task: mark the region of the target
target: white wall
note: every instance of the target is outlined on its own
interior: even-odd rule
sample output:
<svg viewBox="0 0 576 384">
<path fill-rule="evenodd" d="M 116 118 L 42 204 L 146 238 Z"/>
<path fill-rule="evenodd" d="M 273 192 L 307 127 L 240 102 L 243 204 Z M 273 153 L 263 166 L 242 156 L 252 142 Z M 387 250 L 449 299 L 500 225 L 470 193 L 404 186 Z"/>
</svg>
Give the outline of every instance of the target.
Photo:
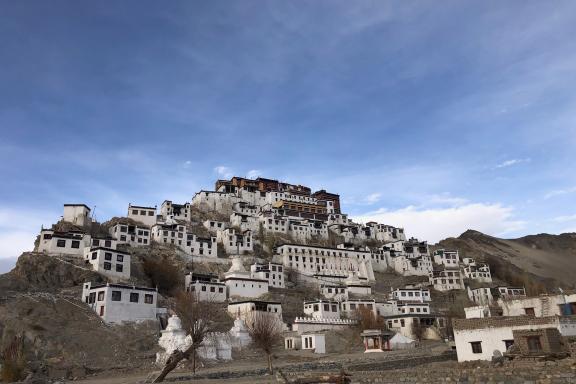
<svg viewBox="0 0 576 384">
<path fill-rule="evenodd" d="M 454 330 L 455 343 L 459 362 L 465 361 L 482 360 L 491 360 L 495 349 L 503 353 L 506 351 L 504 340 L 513 340 L 513 330 L 530 329 L 538 329 L 551 327 L 551 324 L 545 324 L 543 325 L 524 325 L 511 327 L 493 328 L 466 330 Z M 481 341 L 482 353 L 473 353 L 470 342 Z"/>
<path fill-rule="evenodd" d="M 121 287 L 113 285 L 91 288 L 91 283 L 84 283 L 82 300 L 89 305 L 106 323 L 117 323 L 134 321 L 136 322 L 148 320 L 155 320 L 157 311 L 157 292 L 154 290 L 143 290 L 139 288 L 129 287 Z M 121 291 L 121 301 L 112 301 L 112 291 Z M 138 293 L 138 302 L 131 302 L 131 293 Z M 152 299 L 151 303 L 145 303 L 145 295 L 151 295 Z M 91 293 L 95 294 L 93 303 L 89 303 L 89 299 Z"/>
</svg>

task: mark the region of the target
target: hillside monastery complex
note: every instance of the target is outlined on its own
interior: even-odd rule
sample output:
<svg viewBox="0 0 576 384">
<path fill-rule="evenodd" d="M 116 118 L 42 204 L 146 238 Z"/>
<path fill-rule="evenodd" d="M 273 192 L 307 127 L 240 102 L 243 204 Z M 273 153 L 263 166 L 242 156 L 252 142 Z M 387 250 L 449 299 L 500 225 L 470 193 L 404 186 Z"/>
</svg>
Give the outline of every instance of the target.
<svg viewBox="0 0 576 384">
<path fill-rule="evenodd" d="M 377 222 L 356 223 L 343 213 L 339 195 L 325 190 L 313 191 L 308 187 L 263 178 L 251 179 L 234 177 L 229 180 L 218 180 L 211 191 L 202 190 L 193 195 L 189 202 L 164 201 L 159 207 L 128 204 L 125 217 L 115 218 L 106 227 L 107 235 L 91 232 L 91 208 L 84 204 L 65 204 L 62 221 L 69 224 L 67 231 L 42 228 L 34 251 L 58 257 L 77 258 L 106 279 L 107 283 L 85 282 L 81 300 L 108 323 L 153 320 L 166 315 L 166 310 L 158 306 L 159 294 L 155 287 L 139 287 L 131 283 L 131 259 L 136 248 L 160 244 L 172 247 L 184 258 L 195 263 L 214 263 L 226 266 L 227 271 L 220 275 L 194 272 L 183 273 L 183 290 L 196 293 L 198 299 L 222 302 L 239 323 L 235 324 L 238 333 L 252 311 L 270 312 L 283 322 L 282 302 L 263 299 L 268 293 L 283 292 L 289 296 L 291 289 L 300 284 L 312 287 L 317 299 L 303 301 L 300 315 L 284 326 L 286 330 L 285 348 L 314 349 L 318 354 L 325 350 L 323 331 L 355 326 L 362 315 L 368 312 L 383 323 L 387 331 L 363 332 L 367 351 L 390 349 L 389 341 L 398 335 L 409 342 L 419 339 L 445 339 L 448 328 L 452 328 L 459 361 L 490 359 L 494 351 L 506 352 L 524 330 L 555 329 L 562 335 L 576 335 L 576 322 L 568 316 L 576 312 L 576 294 L 567 294 L 527 297 L 523 287 L 512 287 L 493 282 L 490 266 L 483 261 L 461 256 L 458 250 L 431 249 L 426 241 L 407 236 L 404 229 Z M 454 291 L 464 291 L 473 305 L 465 309 L 466 318 L 449 321 L 445 307 L 436 303 L 436 297 L 447 297 Z M 413 284 L 391 287 L 385 292 L 375 290 L 377 283 L 390 273 L 415 280 Z M 271 246 L 265 239 L 281 239 Z M 179 322 L 171 320 L 170 327 Z"/>
</svg>

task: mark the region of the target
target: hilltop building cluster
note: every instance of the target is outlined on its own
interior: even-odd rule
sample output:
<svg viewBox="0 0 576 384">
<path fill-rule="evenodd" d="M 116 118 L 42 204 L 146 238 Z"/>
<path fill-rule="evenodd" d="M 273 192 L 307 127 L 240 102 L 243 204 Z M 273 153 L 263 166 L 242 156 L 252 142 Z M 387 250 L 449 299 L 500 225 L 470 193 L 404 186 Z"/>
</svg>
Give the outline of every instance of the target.
<svg viewBox="0 0 576 384">
<path fill-rule="evenodd" d="M 35 251 L 60 257 L 75 258 L 108 279 L 108 283 L 100 284 L 85 282 L 81 297 L 105 322 L 154 320 L 167 312 L 158 306 L 158 293 L 155 287 L 137 287 L 131 284 L 132 248 L 159 244 L 173 247 L 184 259 L 200 263 L 230 264 L 227 272 L 220 274 L 188 272 L 182 290 L 194 293 L 199 300 L 223 303 L 237 320 L 248 321 L 251 313 L 261 311 L 273 314 L 284 324 L 282 302 L 265 299 L 266 294 L 289 291 L 300 284 L 312 287 L 317 299 L 303 301 L 301 314 L 285 327 L 288 331 L 285 348 L 324 349 L 322 332 L 356 326 L 362 318 L 368 316 L 378 321 L 384 330 L 367 331 L 363 336 L 372 349 L 383 350 L 399 343 L 412 343 L 417 339 L 445 339 L 449 327 L 453 325 L 459 360 L 483 359 L 496 348 L 492 343 L 495 330 L 504 328 L 507 339 L 497 346 L 505 352 L 511 344 L 513 330 L 531 329 L 535 325 L 557 329 L 562 335 L 576 333 L 574 326 L 565 316 L 576 312 L 576 296 L 526 298 L 525 289 L 494 282 L 489 265 L 483 261 L 461 256 L 458 250 L 433 249 L 424 241 L 406 236 L 404 229 L 376 222 L 356 223 L 342 212 L 339 194 L 264 178 L 251 179 L 234 177 L 229 180 L 218 180 L 213 191 L 199 191 L 187 202 L 177 204 L 167 199 L 158 207 L 128 204 L 126 217 L 116 218 L 108 223 L 106 235 L 91 232 L 91 209 L 83 204 L 65 204 L 62 222 L 70 224 L 41 230 Z M 474 305 L 465 311 L 467 318 L 450 323 L 445 310 L 434 299 L 443 293 L 462 291 Z M 404 277 L 420 277 L 417 283 L 396 286 L 385 292 L 374 290 L 382 273 L 392 273 Z M 271 238 L 281 241 L 266 242 Z M 517 317 L 523 320 L 506 320 Z"/>
</svg>

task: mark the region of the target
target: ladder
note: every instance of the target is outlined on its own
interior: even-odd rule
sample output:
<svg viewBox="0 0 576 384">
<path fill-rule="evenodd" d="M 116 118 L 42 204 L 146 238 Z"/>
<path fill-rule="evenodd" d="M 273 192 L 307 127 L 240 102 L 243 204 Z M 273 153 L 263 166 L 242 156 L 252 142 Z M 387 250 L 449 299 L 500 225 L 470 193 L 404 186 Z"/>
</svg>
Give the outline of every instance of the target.
<svg viewBox="0 0 576 384">
<path fill-rule="evenodd" d="M 542 310 L 541 317 L 545 317 L 550 315 L 550 298 L 547 296 L 542 298 Z"/>
</svg>

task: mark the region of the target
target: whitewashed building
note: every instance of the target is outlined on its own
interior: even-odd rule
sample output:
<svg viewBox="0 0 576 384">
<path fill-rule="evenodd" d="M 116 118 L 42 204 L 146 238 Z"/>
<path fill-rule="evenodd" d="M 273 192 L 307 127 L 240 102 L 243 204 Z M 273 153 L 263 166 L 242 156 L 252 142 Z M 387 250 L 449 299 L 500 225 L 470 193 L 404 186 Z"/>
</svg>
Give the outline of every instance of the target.
<svg viewBox="0 0 576 384">
<path fill-rule="evenodd" d="M 211 234 L 216 235 L 218 231 L 223 230 L 227 228 L 227 224 L 224 222 L 212 220 L 204 220 L 203 225 Z"/>
<path fill-rule="evenodd" d="M 119 222 L 110 227 L 109 232 L 115 239 L 117 239 L 118 244 L 127 244 L 131 246 L 146 246 L 150 244 L 151 231 L 148 226 L 125 222 Z"/>
<path fill-rule="evenodd" d="M 320 294 L 325 298 L 330 300 L 341 301 L 348 299 L 348 292 L 346 287 L 341 285 L 323 284 L 320 287 Z"/>
<path fill-rule="evenodd" d="M 465 264 L 462 269 L 463 269 L 464 277 L 468 279 L 475 280 L 479 282 L 489 283 L 493 281 L 492 280 L 490 269 L 488 264 L 476 262 L 476 260 Z"/>
<path fill-rule="evenodd" d="M 457 290 L 464 289 L 463 281 L 461 277 L 459 269 L 443 269 L 441 270 L 434 270 L 430 272 L 429 279 L 430 285 L 436 290 L 440 291 L 444 291 Z"/>
<path fill-rule="evenodd" d="M 169 220 L 167 219 L 175 220 L 179 220 L 187 222 L 191 222 L 191 204 L 187 202 L 183 204 L 176 204 L 169 200 L 165 200 L 161 206 L 161 215 L 164 220 Z"/>
<path fill-rule="evenodd" d="M 282 261 L 285 267 L 294 269 L 306 276 L 312 276 L 327 282 L 331 281 L 338 282 L 343 282 L 352 273 L 356 273 L 359 279 L 365 281 L 375 281 L 370 254 L 369 252 L 361 251 L 355 251 L 343 249 L 295 244 L 284 244 L 276 248 L 276 253 L 282 257 Z"/>
<path fill-rule="evenodd" d="M 576 335 L 576 320 L 570 318 L 550 317 L 535 318 L 537 317 L 520 316 L 522 317 L 496 317 L 461 319 L 453 320 L 454 338 L 459 362 L 467 361 L 482 360 L 490 361 L 497 350 L 502 355 L 514 342 L 513 330 L 534 330 L 546 328 L 557 328 L 562 335 L 567 336 L 571 336 Z"/>
<path fill-rule="evenodd" d="M 37 251 L 42 253 L 60 255 L 70 255 L 82 257 L 84 252 L 84 248 L 89 247 L 91 242 L 91 236 L 82 232 L 75 231 L 65 232 L 59 232 L 49 229 L 42 229 L 40 233 L 40 238 Z"/>
<path fill-rule="evenodd" d="M 236 212 L 232 212 L 230 216 L 230 226 L 241 228 L 239 229 L 243 231 L 249 230 L 255 232 L 259 230 L 260 226 L 260 218 L 257 216 L 253 216 L 246 214 Z"/>
<path fill-rule="evenodd" d="M 397 273 L 403 276 L 428 276 L 433 269 L 431 257 L 427 255 L 414 256 L 410 254 L 394 252 L 389 252 L 388 265 Z"/>
<path fill-rule="evenodd" d="M 456 268 L 460 266 L 460 261 L 459 254 L 457 250 L 454 251 L 442 249 L 439 249 L 434 252 L 433 257 L 433 261 L 437 264 L 442 265 L 448 268 Z"/>
<path fill-rule="evenodd" d="M 304 314 L 309 317 L 316 319 L 340 319 L 340 306 L 338 302 L 332 301 L 318 300 L 313 301 L 308 301 L 304 302 Z"/>
<path fill-rule="evenodd" d="M 394 300 L 406 302 L 415 302 L 422 303 L 431 301 L 430 290 L 421 288 L 409 287 L 405 288 L 399 288 L 392 290 L 391 294 L 391 298 Z"/>
<path fill-rule="evenodd" d="M 251 273 L 244 268 L 241 257 L 234 257 L 232 260 L 232 265 L 228 272 L 226 272 L 223 281 L 227 287 L 228 297 L 257 298 L 268 292 L 269 285 L 268 280 L 252 277 Z"/>
<path fill-rule="evenodd" d="M 150 227 L 156 224 L 157 218 L 156 211 L 156 207 L 137 206 L 129 204 L 127 217 L 138 222 L 142 223 L 147 226 Z"/>
<path fill-rule="evenodd" d="M 251 277 L 256 279 L 267 280 L 269 288 L 285 288 L 285 283 L 284 268 L 282 264 L 276 263 L 272 263 L 262 264 L 256 263 L 251 266 Z"/>
<path fill-rule="evenodd" d="M 571 315 L 576 314 L 576 294 L 558 294 L 554 295 L 544 295 L 533 297 L 502 298 L 498 300 L 498 305 L 503 309 L 503 316 L 521 316 L 525 315 L 537 317 L 541 317 L 567 315 Z"/>
<path fill-rule="evenodd" d="M 227 254 L 236 254 L 253 253 L 253 243 L 252 232 L 248 230 L 242 232 L 238 232 L 235 228 L 228 228 L 221 230 L 217 231 L 217 240 L 224 248 Z"/>
<path fill-rule="evenodd" d="M 91 209 L 87 205 L 83 204 L 64 204 L 64 208 L 63 219 L 65 221 L 81 227 L 91 223 L 90 213 Z"/>
<path fill-rule="evenodd" d="M 228 312 L 234 317 L 242 320 L 247 323 L 251 322 L 251 317 L 254 312 L 263 312 L 272 314 L 278 317 L 281 322 L 282 318 L 282 307 L 280 302 L 268 301 L 261 301 L 252 300 L 248 301 L 240 301 L 230 302 L 227 307 Z"/>
<path fill-rule="evenodd" d="M 126 280 L 130 278 L 131 274 L 131 258 L 130 254 L 113 249 L 99 246 L 89 247 L 84 249 L 84 257 L 87 264 L 91 264 L 94 271 L 100 273 L 117 280 Z"/>
<path fill-rule="evenodd" d="M 218 280 L 217 276 L 209 274 L 200 274 L 191 272 L 185 275 L 185 291 L 194 293 L 198 301 L 219 302 L 225 302 L 227 298 L 227 294 L 226 285 Z"/>
<path fill-rule="evenodd" d="M 210 237 L 206 238 L 187 232 L 187 227 L 183 224 L 175 223 L 177 224 L 157 224 L 153 226 L 151 230 L 152 240 L 165 244 L 173 244 L 179 247 L 184 252 L 191 256 L 217 257 L 217 241 L 216 237 Z"/>
<path fill-rule="evenodd" d="M 92 284 L 88 282 L 83 285 L 82 297 L 83 301 L 87 304 L 107 323 L 137 322 L 149 320 L 156 320 L 157 310 L 157 290 L 155 289 L 116 284 Z"/>
</svg>

